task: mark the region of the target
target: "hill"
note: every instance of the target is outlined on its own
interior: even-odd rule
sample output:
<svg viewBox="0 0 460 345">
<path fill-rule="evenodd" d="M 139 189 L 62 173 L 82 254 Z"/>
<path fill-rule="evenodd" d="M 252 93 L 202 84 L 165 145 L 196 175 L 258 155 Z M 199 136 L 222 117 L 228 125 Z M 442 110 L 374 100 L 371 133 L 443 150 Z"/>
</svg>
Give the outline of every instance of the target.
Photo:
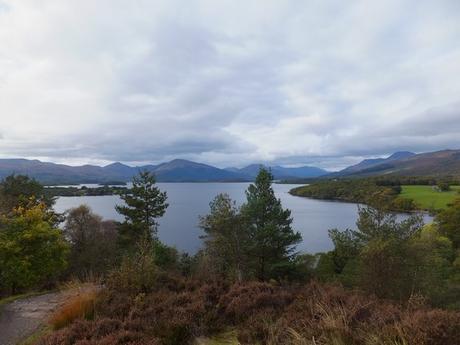
<svg viewBox="0 0 460 345">
<path fill-rule="evenodd" d="M 141 170 L 145 170 L 155 173 L 156 177 L 159 182 L 191 182 L 248 181 L 252 178 L 240 173 L 224 170 L 208 165 L 185 160 L 178 159 L 157 165 L 146 165 L 137 167 L 133 167 L 117 162 L 103 167 L 92 165 L 72 166 L 38 161 L 40 160 L 14 159 L 0 159 L 0 179 L 12 174 L 24 174 L 34 178 L 45 184 L 67 184 L 128 182 Z"/>
<path fill-rule="evenodd" d="M 405 159 L 417 155 L 411 152 L 405 151 L 400 152 L 396 152 L 390 156 L 386 158 L 366 159 L 355 165 L 346 168 L 337 173 L 339 175 L 347 175 L 351 174 L 382 164 L 392 162 L 392 161 Z"/>
<path fill-rule="evenodd" d="M 365 161 L 328 176 L 329 177 L 358 177 L 383 175 L 418 176 L 460 176 L 460 150 L 444 150 L 440 151 L 417 154 L 413 154 L 408 152 L 399 152 L 385 159 L 372 160 L 374 162 Z"/>
<path fill-rule="evenodd" d="M 283 179 L 290 179 L 307 178 L 323 176 L 329 173 L 325 170 L 320 168 L 307 166 L 299 167 L 292 167 L 270 166 L 265 166 L 270 168 L 274 178 L 278 180 Z M 240 169 L 236 168 L 226 168 L 225 170 L 238 173 L 253 179 L 258 173 L 263 164 L 252 164 Z"/>
<path fill-rule="evenodd" d="M 158 181 L 173 182 L 185 182 L 189 181 L 198 182 L 225 181 L 243 181 L 248 180 L 246 177 L 236 172 L 233 172 L 218 168 L 208 165 L 180 159 L 176 159 L 167 163 L 160 164 L 153 169 Z"/>
</svg>

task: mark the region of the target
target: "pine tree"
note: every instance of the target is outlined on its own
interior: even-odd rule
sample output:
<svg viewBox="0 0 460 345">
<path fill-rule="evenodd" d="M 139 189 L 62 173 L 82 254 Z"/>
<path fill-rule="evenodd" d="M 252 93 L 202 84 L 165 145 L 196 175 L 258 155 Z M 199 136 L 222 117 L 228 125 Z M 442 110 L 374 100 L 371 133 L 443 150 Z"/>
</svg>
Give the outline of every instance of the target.
<svg viewBox="0 0 460 345">
<path fill-rule="evenodd" d="M 137 243 L 141 239 L 146 239 L 150 241 L 156 240 L 157 236 L 158 218 L 163 216 L 168 206 L 166 202 L 167 198 L 166 192 L 161 192 L 159 188 L 155 186 L 155 176 L 146 171 L 142 171 L 138 176 L 133 177 L 133 186 L 129 192 L 121 196 L 126 205 L 116 205 L 117 212 L 124 216 L 125 220 L 120 229 L 120 240 L 124 246 L 131 246 Z"/>
<path fill-rule="evenodd" d="M 296 254 L 295 250 L 296 246 L 302 239 L 300 233 L 294 231 L 292 227 L 292 221 L 290 209 L 283 209 L 280 199 L 277 199 L 271 186 L 273 180 L 273 176 L 269 170 L 262 168 L 257 176 L 254 184 L 251 184 L 246 192 L 247 202 L 242 207 L 242 214 L 247 227 L 250 243 L 250 247 L 248 253 L 250 257 L 250 263 L 257 278 L 263 281 L 273 278 L 280 278 L 287 274 L 293 267 Z"/>
</svg>

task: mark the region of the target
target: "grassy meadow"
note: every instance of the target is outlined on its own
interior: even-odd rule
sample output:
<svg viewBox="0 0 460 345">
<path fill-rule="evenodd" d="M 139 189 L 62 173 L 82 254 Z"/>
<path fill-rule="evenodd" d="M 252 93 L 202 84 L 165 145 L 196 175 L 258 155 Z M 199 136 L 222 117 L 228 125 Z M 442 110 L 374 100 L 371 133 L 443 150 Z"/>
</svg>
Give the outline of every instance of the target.
<svg viewBox="0 0 460 345">
<path fill-rule="evenodd" d="M 413 199 L 418 206 L 423 209 L 443 209 L 457 197 L 460 197 L 460 186 L 451 186 L 451 191 L 443 192 L 439 191 L 432 186 L 426 185 L 403 185 L 401 193 L 399 196 L 403 198 Z"/>
</svg>

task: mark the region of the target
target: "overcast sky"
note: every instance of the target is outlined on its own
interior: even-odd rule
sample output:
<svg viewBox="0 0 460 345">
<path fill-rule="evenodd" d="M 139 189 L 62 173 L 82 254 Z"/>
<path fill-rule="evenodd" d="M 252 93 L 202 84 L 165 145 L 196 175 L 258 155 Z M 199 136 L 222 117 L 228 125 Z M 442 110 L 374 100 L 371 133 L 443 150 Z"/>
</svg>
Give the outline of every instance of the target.
<svg viewBox="0 0 460 345">
<path fill-rule="evenodd" d="M 0 157 L 25 157 L 72 164 L 120 161 L 130 164 L 165 161 L 175 158 L 190 159 L 223 167 L 258 162 L 268 162 L 290 165 L 308 164 L 335 169 L 365 157 L 385 155 L 398 150 L 427 151 L 460 147 L 460 0 L 315 1 L 223 0 L 194 1 L 116 0 L 0 0 Z"/>
</svg>

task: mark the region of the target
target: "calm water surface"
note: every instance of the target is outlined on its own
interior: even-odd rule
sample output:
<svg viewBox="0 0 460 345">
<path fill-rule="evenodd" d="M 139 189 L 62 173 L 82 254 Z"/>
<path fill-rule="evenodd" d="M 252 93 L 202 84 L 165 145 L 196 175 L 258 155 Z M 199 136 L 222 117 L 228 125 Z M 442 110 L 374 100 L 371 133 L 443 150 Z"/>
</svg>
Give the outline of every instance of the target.
<svg viewBox="0 0 460 345">
<path fill-rule="evenodd" d="M 219 193 L 228 193 L 239 205 L 245 201 L 245 191 L 249 184 L 245 183 L 158 183 L 159 188 L 167 192 L 169 205 L 165 215 L 159 220 L 159 238 L 166 243 L 184 251 L 194 253 L 202 246 L 199 236 L 204 233 L 198 227 L 198 216 L 209 213 L 209 202 Z M 287 191 L 299 185 L 274 184 L 273 187 L 277 196 L 282 201 L 283 207 L 291 209 L 292 213 L 294 228 L 302 234 L 303 242 L 298 246 L 299 250 L 314 253 L 332 249 L 332 244 L 328 236 L 328 229 L 335 228 L 343 229 L 354 228 L 357 217 L 357 204 L 324 201 L 292 196 Z M 115 211 L 114 206 L 123 203 L 118 196 L 91 196 L 89 197 L 58 197 L 55 207 L 56 211 L 62 212 L 70 208 L 85 204 L 92 208 L 94 212 L 106 219 L 122 220 L 123 218 Z"/>
</svg>

